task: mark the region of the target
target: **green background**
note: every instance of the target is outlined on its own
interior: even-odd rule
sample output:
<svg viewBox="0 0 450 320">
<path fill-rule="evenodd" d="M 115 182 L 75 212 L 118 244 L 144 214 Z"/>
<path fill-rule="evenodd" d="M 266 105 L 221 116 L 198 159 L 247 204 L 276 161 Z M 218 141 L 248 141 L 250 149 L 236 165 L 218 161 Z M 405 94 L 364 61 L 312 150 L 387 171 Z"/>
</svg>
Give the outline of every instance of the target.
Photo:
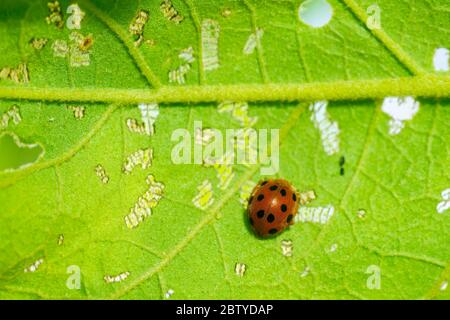
<svg viewBox="0 0 450 320">
<path fill-rule="evenodd" d="M 280 170 L 276 176 L 287 179 L 300 191 L 314 190 L 318 198 L 308 206 L 335 206 L 335 213 L 327 224 L 297 223 L 280 236 L 266 240 L 257 239 L 245 224 L 245 212 L 238 199 L 242 184 L 260 179 L 258 166 L 233 165 L 235 176 L 227 190 L 219 190 L 215 169 L 196 165 L 174 165 L 170 159 L 172 131 L 180 127 L 192 131 L 194 121 L 203 121 L 203 126 L 221 129 L 241 127 L 230 115 L 217 113 L 218 102 L 161 104 L 153 137 L 128 132 L 126 118 L 141 119 L 137 105 L 85 103 L 86 116 L 78 121 L 66 107 L 76 102 L 55 102 L 50 95 L 42 101 L 0 99 L 0 115 L 17 103 L 23 120 L 0 131 L 14 133 L 25 143 L 40 143 L 46 152 L 41 159 L 26 169 L 0 173 L 0 299 L 17 299 L 164 299 L 169 288 L 175 291 L 170 299 L 449 299 L 449 290 L 439 290 L 450 274 L 450 211 L 438 214 L 435 207 L 442 201 L 441 192 L 450 187 L 449 162 L 450 113 L 448 99 L 420 99 L 420 110 L 397 136 L 388 135 L 389 116 L 381 111 L 381 100 L 328 102 L 329 118 L 339 124 L 340 153 L 330 156 L 324 152 L 319 131 L 313 126 L 308 102 L 249 102 L 249 115 L 258 117 L 255 128 L 281 128 Z M 353 80 L 388 79 L 434 73 L 432 59 L 436 47 L 450 47 L 449 4 L 446 0 L 376 1 L 381 9 L 381 34 L 369 30 L 360 16 L 373 1 L 328 1 L 333 8 L 333 19 L 323 28 L 313 29 L 299 21 L 297 11 L 302 1 L 241 1 L 173 0 L 173 5 L 185 19 L 178 25 L 163 17 L 158 0 L 77 2 L 86 14 L 79 31 L 94 38 L 89 67 L 71 67 L 67 59 L 53 57 L 51 45 L 55 39 L 68 39 L 69 28 L 59 29 L 44 22 L 48 12 L 46 1 L 7 1 L 0 2 L 0 68 L 26 62 L 31 73 L 28 85 L 0 79 L 0 88 L 61 88 L 92 88 L 151 89 L 157 85 L 150 73 L 164 86 L 178 86 L 168 83 L 168 72 L 179 65 L 178 53 L 192 45 L 196 59 L 186 78 L 188 85 L 261 84 L 297 84 Z M 149 218 L 135 229 L 128 229 L 123 220 L 147 187 L 144 179 L 150 174 L 165 185 L 164 196 Z M 220 68 L 209 72 L 202 70 L 199 23 L 206 17 L 220 22 L 219 54 Z M 127 27 L 141 7 L 151 12 L 143 36 L 155 40 L 155 46 L 134 47 Z M 147 170 L 136 168 L 131 175 L 122 174 L 123 161 L 137 149 L 151 147 L 154 151 L 153 165 Z M 207 178 L 213 184 L 214 204 L 203 211 L 192 204 L 198 187 Z M 257 28 L 263 28 L 264 36 L 252 55 L 241 53 L 248 37 Z M 78 265 L 81 271 L 81 289 L 67 289 L 67 266 Z M 373 291 L 367 287 L 367 268 L 372 265 L 380 266 L 381 288 Z M 102 277 L 129 271 L 131 276 L 119 283 L 106 284 Z M 39 52 L 28 44 L 32 37 L 48 37 L 49 43 Z M 293 257 L 284 257 L 281 252 L 281 240 L 293 240 Z M 111 181 L 103 185 L 93 169 L 102 163 Z M 22 272 L 40 257 L 45 260 L 35 273 Z M 245 263 L 248 269 L 242 278 L 235 275 L 235 263 Z M 0 143 L 0 164 L 12 154 Z M 345 174 L 340 176 L 339 157 L 345 156 Z M 64 234 L 64 245 L 57 245 L 58 234 Z M 359 208 L 367 211 L 363 220 L 357 216 Z M 226 7 L 232 11 L 227 18 L 221 14 Z M 64 12 L 70 2 L 60 1 Z M 337 244 L 337 251 L 330 251 L 332 244 Z M 301 276 L 306 267 L 311 272 Z"/>
</svg>

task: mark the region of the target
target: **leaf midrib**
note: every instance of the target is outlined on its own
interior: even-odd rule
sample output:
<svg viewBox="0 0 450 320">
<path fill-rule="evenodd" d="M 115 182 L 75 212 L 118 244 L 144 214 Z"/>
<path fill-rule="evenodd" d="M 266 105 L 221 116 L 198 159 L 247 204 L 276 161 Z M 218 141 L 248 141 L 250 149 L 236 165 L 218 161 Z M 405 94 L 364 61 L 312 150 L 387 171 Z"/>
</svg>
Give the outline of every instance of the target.
<svg viewBox="0 0 450 320">
<path fill-rule="evenodd" d="M 94 102 L 132 104 L 148 102 L 153 102 L 165 104 L 178 103 L 190 103 L 230 101 L 262 102 L 281 101 L 316 101 L 321 100 L 334 101 L 375 100 L 390 96 L 409 96 L 429 98 L 450 98 L 450 76 L 428 74 L 419 76 L 394 78 L 390 79 L 356 80 L 295 84 L 252 84 L 163 86 L 158 89 L 129 89 L 107 88 L 43 88 L 24 86 L 16 86 L 0 87 L 0 99 L 46 101 L 71 102 Z"/>
<path fill-rule="evenodd" d="M 0 88 L 0 99 L 18 99 L 54 101 L 103 102 L 129 103 L 152 102 L 164 103 L 187 102 L 217 102 L 226 100 L 243 101 L 297 101 L 378 99 L 388 96 L 407 96 L 441 98 L 450 96 L 450 77 L 446 75 L 440 76 L 426 72 L 382 29 L 368 29 L 366 22 L 368 17 L 364 10 L 353 0 L 340 0 L 349 10 L 364 26 L 403 66 L 416 76 L 396 79 L 345 81 L 323 83 L 287 84 L 269 84 L 261 43 L 257 42 L 257 58 L 259 67 L 264 84 L 204 86 L 205 78 L 201 62 L 199 61 L 200 84 L 192 86 L 163 86 L 160 80 L 154 73 L 140 51 L 135 47 L 126 31 L 112 18 L 87 0 L 81 0 L 83 6 L 105 24 L 117 37 L 127 49 L 131 57 L 153 90 L 136 90 L 85 88 L 68 90 L 64 88 L 38 88 L 17 86 Z M 198 33 L 201 25 L 192 0 L 186 1 Z M 243 1 L 251 16 L 252 28 L 256 31 L 256 10 L 248 1 Z M 202 55 L 201 40 L 199 37 L 199 54 L 200 60 Z"/>
</svg>

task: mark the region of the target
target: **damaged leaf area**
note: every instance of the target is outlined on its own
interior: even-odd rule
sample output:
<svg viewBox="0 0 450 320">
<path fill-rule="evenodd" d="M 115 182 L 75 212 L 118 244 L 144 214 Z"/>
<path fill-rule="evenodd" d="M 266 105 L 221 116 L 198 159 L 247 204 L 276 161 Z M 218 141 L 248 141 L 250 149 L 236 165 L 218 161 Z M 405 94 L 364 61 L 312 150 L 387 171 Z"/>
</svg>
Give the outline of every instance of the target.
<svg viewBox="0 0 450 320">
<path fill-rule="evenodd" d="M 430 299 L 449 299 L 450 257 L 450 145 L 449 2 L 444 0 L 391 1 L 351 0 L 234 1 L 182 0 L 98 0 L 62 1 L 2 0 L 0 4 L 0 299 Z M 173 162 L 174 132 L 189 132 L 191 149 L 206 147 L 231 128 L 247 133 L 279 129 L 279 144 L 270 148 L 280 159 L 274 174 L 263 176 L 260 169 L 268 164 L 216 163 L 212 158 L 199 158 L 190 164 Z M 300 207 L 290 227 L 278 236 L 262 240 L 254 235 L 245 211 L 255 184 L 270 178 L 287 179 L 299 192 Z M 253 154 L 260 156 L 259 143 Z"/>
</svg>

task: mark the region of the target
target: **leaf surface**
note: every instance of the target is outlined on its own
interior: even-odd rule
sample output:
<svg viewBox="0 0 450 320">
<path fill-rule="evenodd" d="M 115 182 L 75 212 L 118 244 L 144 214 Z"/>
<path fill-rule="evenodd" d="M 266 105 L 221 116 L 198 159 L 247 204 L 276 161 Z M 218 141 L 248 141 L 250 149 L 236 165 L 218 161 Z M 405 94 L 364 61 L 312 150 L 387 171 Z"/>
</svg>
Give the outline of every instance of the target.
<svg viewBox="0 0 450 320">
<path fill-rule="evenodd" d="M 450 187 L 448 140 L 450 136 L 449 73 L 435 71 L 432 64 L 435 48 L 450 48 L 449 3 L 443 0 L 399 1 L 378 0 L 382 29 L 372 31 L 366 26 L 367 10 L 372 1 L 328 0 L 334 10 L 332 19 L 324 28 L 311 28 L 298 19 L 299 1 L 236 1 L 172 0 L 173 7 L 185 18 L 177 25 L 162 14 L 159 1 L 98 0 L 78 2 L 85 15 L 78 33 L 94 36 L 89 66 L 72 67 L 68 58 L 55 57 L 52 46 L 56 40 L 69 41 L 72 30 L 45 23 L 49 13 L 45 1 L 1 1 L 0 7 L 0 69 L 26 63 L 30 74 L 29 84 L 0 79 L 0 116 L 16 105 L 20 108 L 21 123 L 10 122 L 0 133 L 13 133 L 24 143 L 37 143 L 44 148 L 43 156 L 26 168 L 0 173 L 0 298 L 46 299 L 79 298 L 164 299 L 170 289 L 172 299 L 386 299 L 449 298 L 449 291 L 441 288 L 450 275 L 450 211 L 436 212 L 437 205 L 444 201 L 441 193 Z M 171 159 L 173 130 L 184 128 L 194 135 L 194 121 L 202 121 L 203 128 L 236 129 L 242 125 L 228 113 L 218 113 L 218 103 L 245 97 L 249 101 L 249 116 L 258 118 L 255 129 L 280 129 L 280 170 L 275 176 L 287 179 L 300 191 L 314 190 L 318 198 L 306 206 L 311 208 L 333 206 L 334 215 L 326 223 L 298 222 L 281 235 L 264 241 L 255 237 L 248 225 L 240 198 L 241 186 L 261 179 L 260 166 L 233 165 L 234 178 L 224 191 L 219 188 L 216 170 L 199 165 L 175 165 Z M 382 110 L 383 98 L 400 93 L 416 96 L 421 108 L 397 135 L 390 134 L 390 116 Z M 163 196 L 151 214 L 134 229 L 128 229 L 123 219 L 147 189 L 146 177 L 151 174 L 165 186 Z M 329 99 L 327 110 L 329 121 L 338 125 L 339 151 L 329 156 L 324 150 L 320 128 L 314 125 L 311 103 L 313 98 Z M 128 131 L 127 118 L 141 119 L 140 110 L 130 97 L 149 103 L 154 99 L 160 106 L 153 136 L 145 136 Z M 219 68 L 205 71 L 201 27 L 206 18 L 219 23 Z M 150 12 L 143 36 L 155 42 L 135 47 L 128 27 L 140 8 Z M 195 60 L 186 75 L 186 85 L 169 83 L 169 72 L 182 64 L 178 53 L 192 46 Z M 129 154 L 152 147 L 154 160 L 148 169 L 136 168 L 127 176 L 122 169 Z M 214 203 L 203 211 L 193 204 L 199 184 L 208 179 L 213 187 Z M 68 266 L 81 268 L 81 288 L 68 289 Z M 248 39 L 258 29 L 265 30 L 252 55 L 242 53 Z M 45 48 L 36 51 L 28 42 L 33 38 L 48 38 Z M 372 265 L 379 269 L 381 287 L 371 288 Z M 282 256 L 282 240 L 292 240 L 293 256 Z M 311 95 L 298 99 L 304 91 L 289 95 L 289 85 L 311 90 Z M 100 163 L 110 180 L 104 185 L 94 171 Z M 122 282 L 106 283 L 103 277 L 130 273 Z M 69 106 L 85 106 L 85 116 L 78 120 Z M 243 278 L 234 273 L 237 262 L 247 265 Z M 34 273 L 23 271 L 41 258 L 43 262 Z M 67 22 L 69 1 L 60 1 Z M 340 157 L 345 156 L 344 175 L 340 175 Z M 0 159 L 15 155 L 0 149 Z M 58 244 L 58 236 L 64 235 L 63 245 Z"/>
</svg>

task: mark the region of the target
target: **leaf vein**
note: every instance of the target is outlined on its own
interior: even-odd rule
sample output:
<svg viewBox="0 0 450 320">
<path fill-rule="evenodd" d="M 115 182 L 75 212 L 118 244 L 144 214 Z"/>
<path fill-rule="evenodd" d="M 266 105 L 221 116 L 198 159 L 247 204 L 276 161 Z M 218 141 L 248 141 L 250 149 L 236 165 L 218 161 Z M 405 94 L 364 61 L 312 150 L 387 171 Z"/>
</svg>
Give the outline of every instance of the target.
<svg viewBox="0 0 450 320">
<path fill-rule="evenodd" d="M 133 59 L 135 63 L 142 73 L 147 80 L 150 85 L 155 88 L 159 88 L 161 85 L 159 78 L 155 75 L 145 60 L 143 55 L 134 45 L 131 40 L 130 36 L 123 30 L 121 26 L 105 13 L 100 10 L 93 4 L 87 0 L 82 0 L 83 5 L 108 27 L 117 37 L 124 45 L 127 48 L 130 55 Z"/>
</svg>

